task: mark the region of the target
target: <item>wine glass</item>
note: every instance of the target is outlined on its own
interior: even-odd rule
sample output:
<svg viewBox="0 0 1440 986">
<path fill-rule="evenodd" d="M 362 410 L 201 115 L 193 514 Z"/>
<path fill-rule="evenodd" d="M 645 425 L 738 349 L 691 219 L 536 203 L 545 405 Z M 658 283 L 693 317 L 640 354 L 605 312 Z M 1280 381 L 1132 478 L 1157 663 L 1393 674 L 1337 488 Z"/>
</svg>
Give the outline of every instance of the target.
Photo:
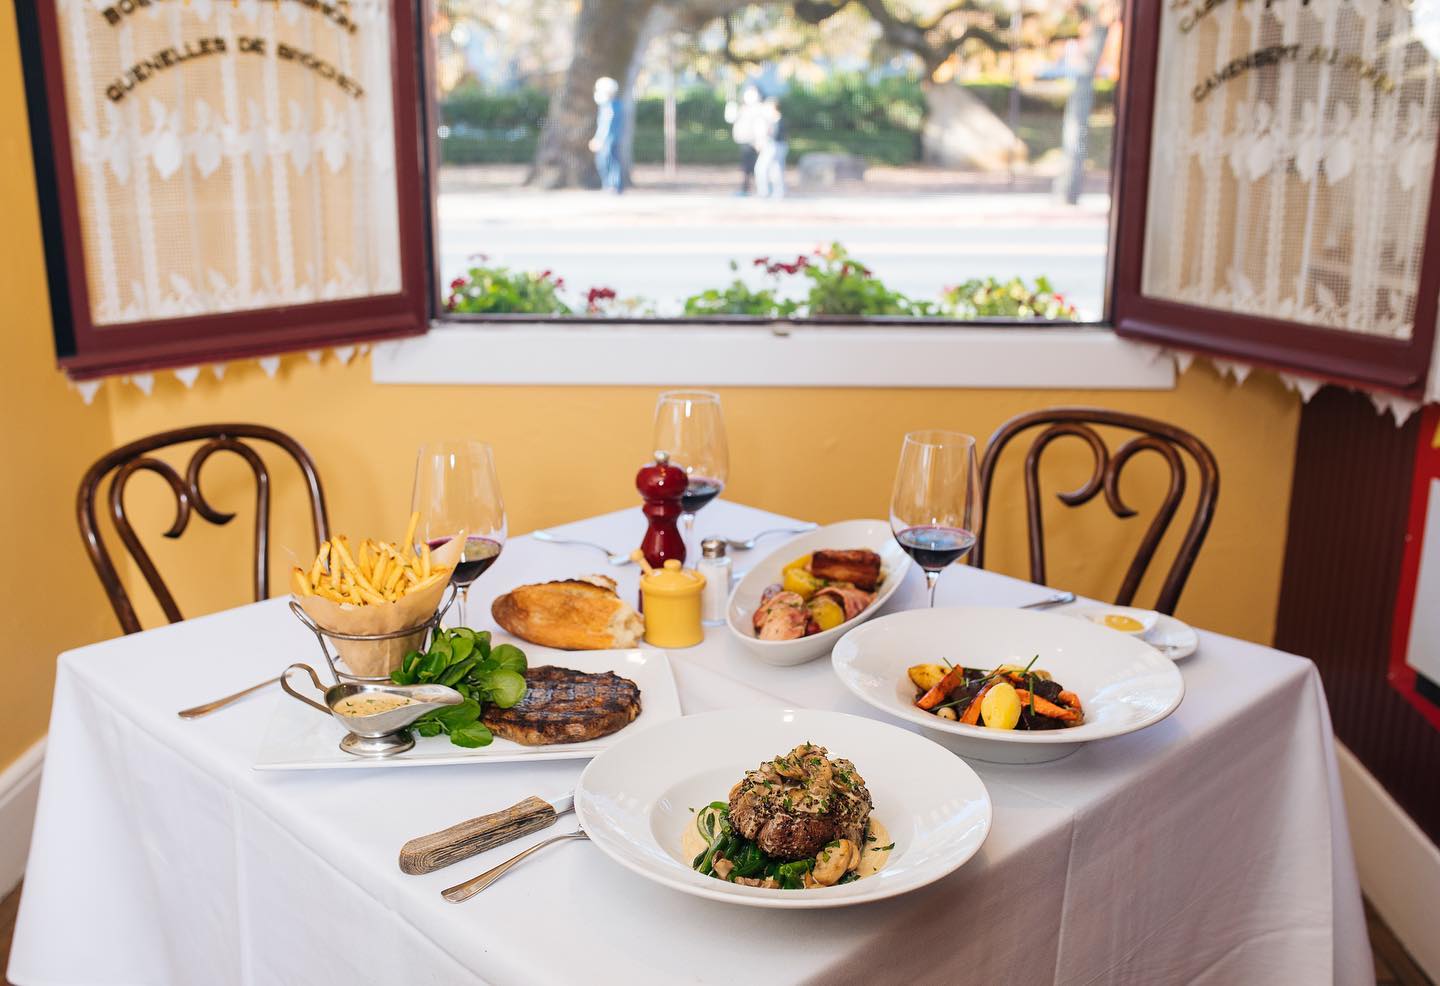
<svg viewBox="0 0 1440 986">
<path fill-rule="evenodd" d="M 713 392 L 676 390 L 661 393 L 656 406 L 653 449 L 667 452 L 672 463 L 685 469 L 689 479 L 682 501 L 682 522 L 688 557 L 693 557 L 692 548 L 696 513 L 721 493 L 728 474 L 728 447 L 719 396 Z"/>
<path fill-rule="evenodd" d="M 460 530 L 466 531 L 466 540 L 451 579 L 458 586 L 456 626 L 466 626 L 466 598 L 469 586 L 498 559 L 507 536 L 507 523 L 491 447 L 477 440 L 438 441 L 421 446 L 417 454 L 412 510 L 419 514 L 416 538 L 433 549 L 448 543 Z"/>
<path fill-rule="evenodd" d="M 939 572 L 968 553 L 975 543 L 982 520 L 975 438 L 967 434 L 937 430 L 908 432 L 904 439 L 892 494 L 890 517 L 892 531 L 900 546 L 924 569 L 930 605 L 933 609 Z"/>
</svg>

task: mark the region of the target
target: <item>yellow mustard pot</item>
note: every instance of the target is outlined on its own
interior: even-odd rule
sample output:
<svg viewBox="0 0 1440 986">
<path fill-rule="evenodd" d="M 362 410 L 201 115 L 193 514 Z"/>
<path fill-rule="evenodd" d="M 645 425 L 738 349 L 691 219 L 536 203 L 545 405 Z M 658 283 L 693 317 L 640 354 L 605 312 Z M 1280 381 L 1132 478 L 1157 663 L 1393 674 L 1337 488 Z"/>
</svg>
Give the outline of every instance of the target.
<svg viewBox="0 0 1440 986">
<path fill-rule="evenodd" d="M 638 560 L 644 569 L 640 582 L 645 623 L 645 640 L 654 646 L 666 648 L 683 648 L 699 644 L 704 638 L 701 620 L 701 596 L 706 580 L 698 571 L 682 569 L 679 559 L 667 559 L 661 569 L 651 568 L 641 556 Z"/>
</svg>

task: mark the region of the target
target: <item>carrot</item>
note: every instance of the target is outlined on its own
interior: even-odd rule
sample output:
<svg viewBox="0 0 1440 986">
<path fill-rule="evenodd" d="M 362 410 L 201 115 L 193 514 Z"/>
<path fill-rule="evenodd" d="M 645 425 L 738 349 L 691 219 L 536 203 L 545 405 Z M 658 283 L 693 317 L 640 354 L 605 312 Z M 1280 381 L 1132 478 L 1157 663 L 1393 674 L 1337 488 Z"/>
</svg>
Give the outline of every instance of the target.
<svg viewBox="0 0 1440 986">
<path fill-rule="evenodd" d="M 1023 706 L 1032 702 L 1034 711 L 1047 717 L 1070 721 L 1077 721 L 1080 713 L 1076 710 L 1063 708 L 1037 695 L 1025 690 L 1017 690 L 1017 695 Z"/>
<path fill-rule="evenodd" d="M 916 702 L 916 706 L 924 710 L 931 710 L 945 701 L 953 691 L 963 683 L 964 677 L 964 667 L 956 666 L 949 671 L 936 685 L 931 688 Z"/>
<path fill-rule="evenodd" d="M 989 690 L 991 686 L 985 686 L 973 699 L 959 720 L 962 724 L 977 725 L 979 721 L 981 705 L 981 701 Z"/>
<path fill-rule="evenodd" d="M 1080 701 L 1077 695 L 1073 692 L 1061 690 L 1057 696 L 1061 701 L 1075 710 L 1083 713 L 1083 709 Z"/>
</svg>

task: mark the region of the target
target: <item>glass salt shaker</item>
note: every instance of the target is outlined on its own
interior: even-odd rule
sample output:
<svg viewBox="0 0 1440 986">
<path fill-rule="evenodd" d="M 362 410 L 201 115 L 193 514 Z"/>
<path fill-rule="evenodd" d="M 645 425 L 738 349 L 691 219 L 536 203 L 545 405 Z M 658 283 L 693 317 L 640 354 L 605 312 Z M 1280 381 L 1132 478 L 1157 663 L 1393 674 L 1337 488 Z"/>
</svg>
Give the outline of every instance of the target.
<svg viewBox="0 0 1440 986">
<path fill-rule="evenodd" d="M 701 542 L 701 558 L 696 568 L 706 579 L 702 595 L 702 621 L 707 625 L 717 625 L 725 622 L 727 605 L 731 587 L 732 560 L 726 556 L 726 542 L 717 538 L 708 538 Z"/>
</svg>

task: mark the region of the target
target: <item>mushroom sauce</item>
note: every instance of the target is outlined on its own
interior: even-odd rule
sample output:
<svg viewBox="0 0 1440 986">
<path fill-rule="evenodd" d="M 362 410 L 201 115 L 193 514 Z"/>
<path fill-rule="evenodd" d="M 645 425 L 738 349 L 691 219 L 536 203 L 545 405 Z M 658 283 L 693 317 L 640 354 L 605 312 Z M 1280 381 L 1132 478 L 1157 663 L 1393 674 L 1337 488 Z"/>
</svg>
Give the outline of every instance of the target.
<svg viewBox="0 0 1440 986">
<path fill-rule="evenodd" d="M 331 707 L 336 714 L 351 718 L 368 716 L 390 711 L 416 703 L 408 697 L 386 692 L 362 692 L 346 696 Z"/>
</svg>

